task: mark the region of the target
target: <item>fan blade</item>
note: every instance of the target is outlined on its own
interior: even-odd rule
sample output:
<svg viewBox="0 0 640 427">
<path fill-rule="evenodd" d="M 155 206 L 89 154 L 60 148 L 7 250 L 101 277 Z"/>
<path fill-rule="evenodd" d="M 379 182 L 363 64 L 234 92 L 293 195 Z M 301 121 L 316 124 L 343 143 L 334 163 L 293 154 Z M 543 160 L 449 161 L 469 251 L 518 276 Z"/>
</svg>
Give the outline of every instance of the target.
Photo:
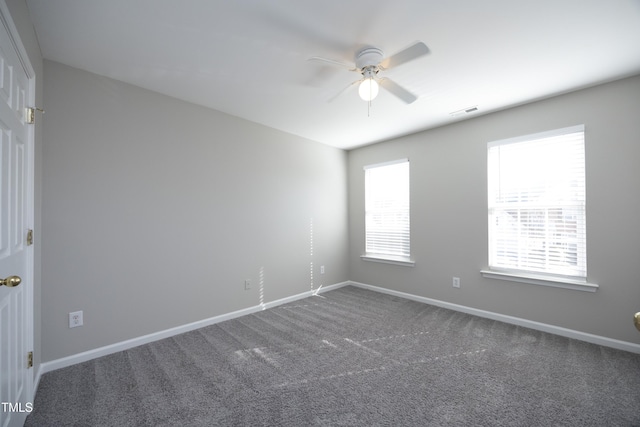
<svg viewBox="0 0 640 427">
<path fill-rule="evenodd" d="M 363 79 L 360 79 L 353 82 L 348 85 L 343 89 L 333 96 L 326 101 L 330 103 L 339 97 L 343 94 L 349 89 L 353 86 L 363 81 Z"/>
<path fill-rule="evenodd" d="M 342 67 L 347 69 L 350 71 L 357 71 L 357 70 L 354 65 L 349 64 L 334 60 L 315 56 L 308 59 L 310 61 L 318 61 Z"/>
<path fill-rule="evenodd" d="M 429 48 L 422 42 L 416 42 L 416 43 L 401 51 L 383 60 L 380 64 L 380 69 L 389 69 L 400 65 L 413 60 L 430 53 Z"/>
<path fill-rule="evenodd" d="M 381 86 L 400 99 L 406 103 L 410 104 L 417 100 L 416 96 L 399 85 L 388 78 L 383 78 L 378 81 Z"/>
</svg>

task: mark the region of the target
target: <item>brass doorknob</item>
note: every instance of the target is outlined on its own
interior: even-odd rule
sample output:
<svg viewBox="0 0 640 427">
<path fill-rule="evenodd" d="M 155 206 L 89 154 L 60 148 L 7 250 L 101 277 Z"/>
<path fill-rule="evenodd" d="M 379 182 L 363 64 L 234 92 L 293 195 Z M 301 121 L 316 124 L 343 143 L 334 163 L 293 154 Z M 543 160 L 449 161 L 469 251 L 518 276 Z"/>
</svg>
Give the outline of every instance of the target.
<svg viewBox="0 0 640 427">
<path fill-rule="evenodd" d="M 3 286 L 12 287 L 18 286 L 21 283 L 22 279 L 18 276 L 11 276 L 4 279 L 0 279 L 0 286 L 5 285 Z"/>
<path fill-rule="evenodd" d="M 640 312 L 636 312 L 634 316 L 634 323 L 636 328 L 640 331 Z"/>
</svg>

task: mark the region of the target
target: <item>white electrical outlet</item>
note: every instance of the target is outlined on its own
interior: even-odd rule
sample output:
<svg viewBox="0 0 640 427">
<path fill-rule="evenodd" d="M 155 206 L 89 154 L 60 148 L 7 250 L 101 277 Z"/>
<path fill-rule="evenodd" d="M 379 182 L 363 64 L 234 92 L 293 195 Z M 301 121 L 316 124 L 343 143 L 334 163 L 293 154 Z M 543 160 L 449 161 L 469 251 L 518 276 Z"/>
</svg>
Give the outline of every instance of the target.
<svg viewBox="0 0 640 427">
<path fill-rule="evenodd" d="M 325 274 L 325 267 L 323 264 L 320 268 L 320 274 Z"/>
<path fill-rule="evenodd" d="M 70 312 L 69 315 L 69 328 L 80 327 L 78 326 L 83 326 L 83 311 L 78 311 L 74 312 Z"/>
<path fill-rule="evenodd" d="M 248 279 L 246 279 L 244 283 L 244 289 L 246 290 L 250 290 L 251 288 L 251 281 Z"/>
<path fill-rule="evenodd" d="M 456 288 L 460 288 L 460 278 L 456 277 L 453 277 L 453 287 Z"/>
</svg>

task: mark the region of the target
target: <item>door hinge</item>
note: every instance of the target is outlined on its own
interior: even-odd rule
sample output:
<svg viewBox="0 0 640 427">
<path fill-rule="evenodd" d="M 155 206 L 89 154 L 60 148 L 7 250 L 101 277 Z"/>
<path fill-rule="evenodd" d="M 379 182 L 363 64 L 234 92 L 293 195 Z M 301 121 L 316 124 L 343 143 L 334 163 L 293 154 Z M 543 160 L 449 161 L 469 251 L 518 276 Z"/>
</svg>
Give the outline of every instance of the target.
<svg viewBox="0 0 640 427">
<path fill-rule="evenodd" d="M 33 230 L 31 229 L 29 229 L 27 233 L 26 241 L 28 246 L 33 245 Z"/>
<path fill-rule="evenodd" d="M 29 353 L 28 351 L 27 362 L 27 368 L 32 368 L 33 366 L 33 353 L 31 350 Z"/>
<path fill-rule="evenodd" d="M 31 107 L 27 107 L 26 110 L 26 122 L 29 124 L 33 124 L 35 121 L 35 109 Z"/>
<path fill-rule="evenodd" d="M 45 110 L 37 107 L 26 107 L 26 122 L 29 124 L 34 124 L 35 122 L 35 111 L 39 111 L 44 114 Z"/>
</svg>

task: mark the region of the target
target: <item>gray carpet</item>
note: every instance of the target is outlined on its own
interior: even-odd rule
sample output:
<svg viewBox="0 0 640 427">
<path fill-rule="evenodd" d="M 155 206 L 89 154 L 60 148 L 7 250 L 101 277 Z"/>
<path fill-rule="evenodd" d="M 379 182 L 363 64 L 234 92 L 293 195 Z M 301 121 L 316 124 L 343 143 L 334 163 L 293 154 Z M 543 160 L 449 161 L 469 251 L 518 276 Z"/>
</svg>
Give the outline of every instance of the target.
<svg viewBox="0 0 640 427">
<path fill-rule="evenodd" d="M 415 302 L 354 287 L 347 287 L 45 374 L 42 378 L 27 426 L 554 426 L 640 426 L 640 355 L 612 349 Z"/>
</svg>

